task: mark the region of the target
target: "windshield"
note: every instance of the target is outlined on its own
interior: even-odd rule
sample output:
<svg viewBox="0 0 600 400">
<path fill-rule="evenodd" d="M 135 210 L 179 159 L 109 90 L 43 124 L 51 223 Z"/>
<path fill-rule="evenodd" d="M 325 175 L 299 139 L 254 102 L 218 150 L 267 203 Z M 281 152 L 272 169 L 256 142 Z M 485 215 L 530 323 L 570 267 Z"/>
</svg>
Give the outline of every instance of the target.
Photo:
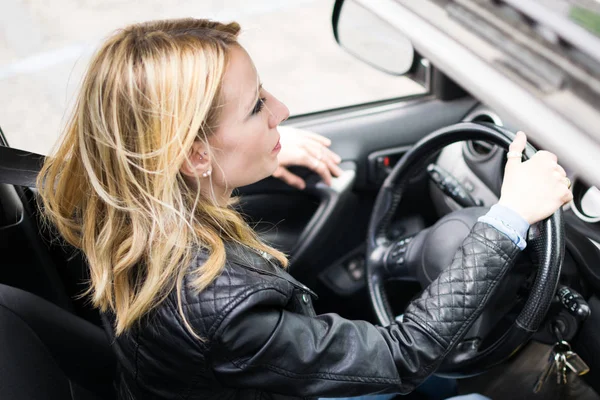
<svg viewBox="0 0 600 400">
<path fill-rule="evenodd" d="M 558 38 L 563 42 L 571 45 L 597 62 L 600 62 L 600 0 L 504 0 L 503 3 L 525 15 L 537 26 L 536 30 L 552 42 L 556 42 Z"/>
<path fill-rule="evenodd" d="M 537 3 L 553 14 L 558 14 L 584 28 L 600 38 L 600 0 L 533 0 L 530 2 Z M 526 6 L 527 1 L 520 0 L 521 6 Z"/>
</svg>

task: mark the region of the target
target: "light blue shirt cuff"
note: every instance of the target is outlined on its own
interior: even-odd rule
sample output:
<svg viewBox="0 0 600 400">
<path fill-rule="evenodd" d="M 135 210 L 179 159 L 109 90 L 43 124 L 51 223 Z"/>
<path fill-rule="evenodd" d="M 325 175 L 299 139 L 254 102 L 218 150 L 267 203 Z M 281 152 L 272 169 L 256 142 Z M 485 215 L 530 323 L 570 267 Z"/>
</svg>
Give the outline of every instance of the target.
<svg viewBox="0 0 600 400">
<path fill-rule="evenodd" d="M 510 238 L 521 250 L 525 249 L 527 244 L 525 239 L 529 228 L 529 223 L 525 220 L 516 212 L 509 208 L 502 205 L 496 204 L 489 210 L 487 214 L 479 218 L 478 221 L 486 223 L 492 226 Z"/>
</svg>

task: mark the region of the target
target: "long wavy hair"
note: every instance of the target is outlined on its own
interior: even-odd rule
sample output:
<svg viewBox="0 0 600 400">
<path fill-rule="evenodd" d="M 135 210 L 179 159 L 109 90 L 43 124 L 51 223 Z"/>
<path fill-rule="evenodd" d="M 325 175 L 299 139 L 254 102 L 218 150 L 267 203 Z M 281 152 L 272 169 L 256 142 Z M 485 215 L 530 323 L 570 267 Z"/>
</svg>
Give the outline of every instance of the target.
<svg viewBox="0 0 600 400">
<path fill-rule="evenodd" d="M 187 161 L 194 141 L 202 140 L 208 148 L 208 139 L 218 126 L 222 101 L 222 81 L 232 47 L 236 45 L 240 27 L 237 23 L 224 24 L 207 20 L 189 18 L 135 24 L 118 31 L 106 40 L 91 61 L 61 142 L 46 160 L 37 182 L 44 214 L 65 240 L 83 252 L 90 269 L 89 295 L 94 306 L 105 312 L 109 310 L 116 316 L 115 333 L 120 335 L 168 296 L 173 290 L 177 290 L 179 311 L 188 328 L 193 331 L 183 315 L 181 300 L 183 277 L 189 271 L 191 287 L 199 293 L 220 274 L 225 264 L 225 242 L 232 241 L 271 255 L 283 265 L 288 266 L 285 255 L 260 241 L 255 233 L 231 206 L 220 207 L 215 200 L 200 195 L 201 180 L 191 183 L 178 170 Z M 198 268 L 191 270 L 192 261 L 199 250 L 208 251 L 208 260 Z"/>
</svg>

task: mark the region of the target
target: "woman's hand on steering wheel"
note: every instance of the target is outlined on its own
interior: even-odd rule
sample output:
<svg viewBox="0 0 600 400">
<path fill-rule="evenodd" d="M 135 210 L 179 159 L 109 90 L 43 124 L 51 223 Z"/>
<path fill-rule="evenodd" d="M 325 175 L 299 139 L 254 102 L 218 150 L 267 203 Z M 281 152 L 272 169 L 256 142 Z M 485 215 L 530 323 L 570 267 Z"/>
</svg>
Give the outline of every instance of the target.
<svg viewBox="0 0 600 400">
<path fill-rule="evenodd" d="M 306 185 L 305 181 L 300 177 L 290 172 L 286 167 L 295 165 L 305 167 L 313 171 L 321 177 L 326 185 L 330 185 L 332 177 L 336 177 L 342 174 L 342 170 L 338 165 L 341 161 L 341 157 L 329 149 L 332 140 L 318 134 L 305 130 L 284 126 L 278 127 L 280 134 L 281 151 L 278 156 L 280 165 L 272 175 L 288 184 L 299 189 L 304 189 Z"/>
<path fill-rule="evenodd" d="M 566 176 L 566 172 L 557 162 L 557 156 L 547 151 L 539 151 L 530 159 L 524 162 L 521 161 L 521 155 L 525 148 L 527 140 L 526 136 L 523 132 L 519 132 L 510 146 L 504 176 L 499 203 L 515 211 L 531 225 L 548 217 L 563 205 L 571 201 L 573 197 L 570 187 L 570 182 Z"/>
</svg>

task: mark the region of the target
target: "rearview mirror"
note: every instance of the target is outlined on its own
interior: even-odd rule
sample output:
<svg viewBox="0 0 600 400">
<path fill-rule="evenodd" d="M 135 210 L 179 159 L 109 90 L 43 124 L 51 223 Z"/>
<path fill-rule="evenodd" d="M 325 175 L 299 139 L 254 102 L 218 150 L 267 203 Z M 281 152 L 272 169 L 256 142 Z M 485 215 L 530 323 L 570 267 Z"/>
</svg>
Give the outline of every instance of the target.
<svg viewBox="0 0 600 400">
<path fill-rule="evenodd" d="M 337 0 L 333 11 L 333 27 L 336 40 L 341 47 L 354 56 L 372 66 L 391 75 L 404 75 L 416 69 L 415 53 L 410 42 L 403 34 L 363 6 L 360 0 Z"/>
</svg>

